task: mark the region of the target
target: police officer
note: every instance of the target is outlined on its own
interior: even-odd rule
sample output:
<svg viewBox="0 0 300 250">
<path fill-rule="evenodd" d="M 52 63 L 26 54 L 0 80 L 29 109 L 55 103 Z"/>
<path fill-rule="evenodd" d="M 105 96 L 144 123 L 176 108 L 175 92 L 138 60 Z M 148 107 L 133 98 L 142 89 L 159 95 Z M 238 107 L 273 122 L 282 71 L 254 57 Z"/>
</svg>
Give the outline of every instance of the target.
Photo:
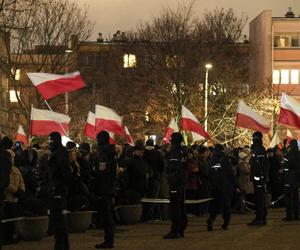
<svg viewBox="0 0 300 250">
<path fill-rule="evenodd" d="M 48 138 L 49 145 L 49 149 L 51 153 L 48 159 L 49 176 L 50 192 L 50 224 L 54 226 L 55 246 L 54 250 L 70 250 L 69 244 L 68 233 L 66 219 L 65 214 L 64 216 L 63 211 L 66 207 L 66 200 L 68 193 L 68 186 L 69 186 L 72 174 L 67 150 L 62 144 L 61 139 L 61 135 L 57 132 L 51 132 Z"/>
<path fill-rule="evenodd" d="M 114 199 L 116 191 L 116 177 L 117 163 L 115 146 L 109 143 L 109 139 L 110 137 L 108 131 L 102 131 L 97 134 L 97 153 L 95 167 L 95 174 L 96 182 L 95 193 L 97 196 L 99 203 L 99 214 L 101 214 L 103 218 L 104 236 L 104 242 L 100 244 L 96 244 L 95 248 L 99 249 L 106 248 L 114 248 L 114 224 L 113 217 Z"/>
<path fill-rule="evenodd" d="M 185 190 L 186 174 L 187 168 L 186 166 L 187 152 L 185 148 L 181 146 L 183 139 L 182 135 L 177 132 L 172 134 L 171 139 L 171 147 L 170 151 L 167 156 L 167 178 L 169 186 L 170 207 L 171 217 L 171 231 L 162 238 L 167 239 L 173 239 L 181 237 L 184 237 L 184 231 L 187 225 L 187 217 L 185 205 Z"/>
<path fill-rule="evenodd" d="M 230 221 L 231 215 L 231 201 L 233 197 L 233 192 L 237 189 L 236 180 L 234 174 L 232 165 L 228 157 L 224 153 L 224 148 L 221 144 L 216 144 L 213 153 L 212 158 L 209 162 L 209 177 L 211 188 L 211 197 L 214 199 L 210 202 L 209 213 L 209 217 L 207 221 L 207 230 L 212 232 L 213 228 L 213 223 L 217 216 L 219 209 L 222 209 L 223 213 L 223 222 L 222 229 L 227 230 Z"/>
<path fill-rule="evenodd" d="M 300 154 L 298 148 L 298 144 L 296 140 L 291 140 L 286 156 L 284 159 L 284 189 L 285 193 L 286 211 L 286 217 L 282 220 L 289 221 L 294 220 L 299 220 L 299 203 L 298 188 L 299 184 L 298 181 L 300 166 L 299 167 L 300 159 Z"/>
<path fill-rule="evenodd" d="M 250 161 L 251 169 L 250 178 L 254 185 L 254 199 L 256 215 L 255 219 L 248 223 L 248 225 L 264 225 L 267 223 L 266 219 L 267 213 L 267 209 L 265 200 L 266 190 L 266 185 L 268 178 L 269 167 L 268 160 L 266 156 L 266 151 L 263 145 L 262 140 L 262 133 L 258 131 L 255 131 L 252 136 L 253 143 L 251 147 L 251 156 Z"/>
</svg>

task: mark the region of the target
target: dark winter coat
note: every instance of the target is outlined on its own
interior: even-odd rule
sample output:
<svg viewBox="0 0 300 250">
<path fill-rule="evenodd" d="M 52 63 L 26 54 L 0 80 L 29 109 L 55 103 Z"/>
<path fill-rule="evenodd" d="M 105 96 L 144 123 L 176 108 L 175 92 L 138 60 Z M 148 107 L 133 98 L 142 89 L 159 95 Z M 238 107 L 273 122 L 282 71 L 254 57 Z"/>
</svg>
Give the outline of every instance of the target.
<svg viewBox="0 0 300 250">
<path fill-rule="evenodd" d="M 212 192 L 217 191 L 221 193 L 225 196 L 228 197 L 232 197 L 233 193 L 237 186 L 237 184 L 233 169 L 233 168 L 229 159 L 223 152 L 214 152 L 213 156 L 212 157 L 209 162 L 209 166 L 210 168 L 209 173 L 209 177 L 211 185 Z"/>
<path fill-rule="evenodd" d="M 163 172 L 164 168 L 164 163 L 163 158 L 161 154 L 158 150 L 156 150 L 154 146 L 146 146 L 145 149 L 143 158 L 147 163 L 149 167 L 149 178 L 152 179 L 160 180 L 161 173 Z"/>
<path fill-rule="evenodd" d="M 115 196 L 116 190 L 116 172 L 117 164 L 115 146 L 110 144 L 103 144 L 98 146 L 98 150 L 96 155 L 95 170 L 95 186 L 94 191 L 97 196 Z"/>
<path fill-rule="evenodd" d="M 49 181 L 50 195 L 61 196 L 66 197 L 68 193 L 68 189 L 72 177 L 72 173 L 70 164 L 69 157 L 67 150 L 61 145 L 57 145 L 57 147 L 51 149 L 51 153 L 48 160 L 49 176 Z"/>
<path fill-rule="evenodd" d="M 147 163 L 143 158 L 136 155 L 135 154 L 129 162 L 125 170 L 125 181 L 127 189 L 136 191 L 137 192 L 142 196 L 146 195 L 145 194 L 148 190 L 148 171 L 149 167 Z"/>
<path fill-rule="evenodd" d="M 269 178 L 269 162 L 266 156 L 266 152 L 265 149 L 262 144 L 260 144 L 252 146 L 251 158 L 250 159 L 251 170 L 250 179 L 254 184 L 255 187 L 259 186 L 264 185 L 268 182 Z"/>
<path fill-rule="evenodd" d="M 167 178 L 170 189 L 171 190 L 184 190 L 186 181 L 187 173 L 187 152 L 186 148 L 183 147 L 175 144 L 176 145 L 172 145 L 171 150 L 167 155 Z"/>
<path fill-rule="evenodd" d="M 9 184 L 10 179 L 11 163 L 9 159 L 9 155 L 8 152 L 5 151 L 0 149 L 0 203 L 3 202 L 4 196 L 4 192 L 8 186 Z"/>
<path fill-rule="evenodd" d="M 290 151 L 288 152 L 286 156 L 286 160 L 284 166 L 284 184 L 287 185 L 294 187 L 297 187 L 298 185 L 298 178 L 300 170 L 300 151 L 299 153 L 298 148 L 297 144 L 295 148 L 291 147 Z"/>
</svg>

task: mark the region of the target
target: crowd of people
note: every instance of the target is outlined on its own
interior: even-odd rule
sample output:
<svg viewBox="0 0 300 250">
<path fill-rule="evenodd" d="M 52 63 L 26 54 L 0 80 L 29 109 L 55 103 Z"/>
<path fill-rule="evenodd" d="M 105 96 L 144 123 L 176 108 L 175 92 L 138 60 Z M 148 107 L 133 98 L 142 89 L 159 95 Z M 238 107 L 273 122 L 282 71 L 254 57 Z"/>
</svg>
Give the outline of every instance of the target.
<svg viewBox="0 0 300 250">
<path fill-rule="evenodd" d="M 183 146 L 183 136 L 179 133 L 173 133 L 170 144 L 159 146 L 151 139 L 146 141 L 138 140 L 133 147 L 126 144 L 121 146 L 109 144 L 109 132 L 103 131 L 97 135 L 97 144 L 91 145 L 87 143 L 77 144 L 70 141 L 63 147 L 60 133 L 54 132 L 48 136 L 48 143 L 41 145 L 36 144 L 29 147 L 18 141 L 14 142 L 6 136 L 1 138 L 0 149 L 0 218 L 4 219 L 20 217 L 27 200 L 37 199 L 46 202 L 50 221 L 48 233 L 55 235 L 55 249 L 69 249 L 68 228 L 63 210 L 76 210 L 91 209 L 99 211 L 98 216 L 93 219 L 91 226 L 97 227 L 100 218 L 104 229 L 104 242 L 95 246 L 97 248 L 112 248 L 114 244 L 114 206 L 123 202 L 127 193 L 134 192 L 139 198 L 170 198 L 170 215 L 172 223 L 170 230 L 163 238 L 170 239 L 183 237 L 188 223 L 188 214 L 199 216 L 208 214 L 207 230 L 212 232 L 215 218 L 219 212 L 223 213 L 223 230 L 228 230 L 232 211 L 244 213 L 255 208 L 255 218 L 247 225 L 267 225 L 267 210 L 266 193 L 270 194 L 275 206 L 286 206 L 286 215 L 283 220 L 299 220 L 299 205 L 298 192 L 300 168 L 300 157 L 297 140 L 293 140 L 282 148 L 277 147 L 265 150 L 262 143 L 262 133 L 254 132 L 252 145 L 233 149 L 219 144 L 208 147 L 200 145 Z M 1 240 L 7 243 L 18 242 L 18 237 L 13 223 L 1 223 Z M 144 205 L 141 221 L 159 219 L 161 215 L 158 207 L 155 203 Z M 210 203 L 202 203 L 185 206 L 185 200 L 200 200 L 212 197 Z M 285 195 L 285 202 L 279 199 Z"/>
</svg>

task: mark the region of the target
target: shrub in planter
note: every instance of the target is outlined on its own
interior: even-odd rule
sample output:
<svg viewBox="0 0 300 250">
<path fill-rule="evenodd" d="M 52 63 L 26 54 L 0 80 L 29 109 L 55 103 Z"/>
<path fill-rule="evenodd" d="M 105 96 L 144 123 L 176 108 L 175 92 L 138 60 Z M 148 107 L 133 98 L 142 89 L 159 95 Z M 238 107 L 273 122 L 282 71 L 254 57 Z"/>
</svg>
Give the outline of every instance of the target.
<svg viewBox="0 0 300 250">
<path fill-rule="evenodd" d="M 142 214 L 142 206 L 140 203 L 141 198 L 140 194 L 135 191 L 131 190 L 124 191 L 126 192 L 121 193 L 118 199 L 117 214 L 119 218 L 120 223 L 129 225 L 130 224 L 135 224 L 139 222 L 141 218 Z"/>
<path fill-rule="evenodd" d="M 88 210 L 90 205 L 88 198 L 80 195 L 81 196 L 74 196 L 69 199 L 68 204 L 68 208 L 71 212 L 67 214 L 67 219 L 69 230 L 72 233 L 76 233 L 85 232 L 89 227 L 91 223 L 92 212 Z"/>
<path fill-rule="evenodd" d="M 49 220 L 47 213 L 47 204 L 42 201 L 35 198 L 24 200 L 23 205 L 23 214 L 24 216 L 22 220 L 16 222 L 17 231 L 20 237 L 26 241 L 36 241 L 40 240 L 44 237 L 46 233 L 48 228 Z"/>
</svg>

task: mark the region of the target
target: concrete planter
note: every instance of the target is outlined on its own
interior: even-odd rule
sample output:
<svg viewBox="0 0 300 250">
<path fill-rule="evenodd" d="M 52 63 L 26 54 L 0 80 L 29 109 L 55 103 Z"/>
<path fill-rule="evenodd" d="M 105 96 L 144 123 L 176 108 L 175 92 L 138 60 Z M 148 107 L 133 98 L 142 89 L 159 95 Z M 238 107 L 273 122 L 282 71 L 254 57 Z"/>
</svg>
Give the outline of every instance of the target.
<svg viewBox="0 0 300 250">
<path fill-rule="evenodd" d="M 92 213 L 91 211 L 78 211 L 74 212 L 71 212 L 67 214 L 67 221 L 69 229 L 69 232 L 74 233 L 79 233 L 87 231 L 91 223 Z"/>
<path fill-rule="evenodd" d="M 46 234 L 48 227 L 49 221 L 49 217 L 47 216 L 40 216 L 36 217 L 24 217 L 22 220 L 16 221 L 16 225 L 17 231 L 21 238 L 26 241 L 38 241 L 43 239 L 43 238 Z"/>
<path fill-rule="evenodd" d="M 118 207 L 117 210 L 117 211 L 120 221 L 121 224 L 130 225 L 136 224 L 140 221 L 142 214 L 142 205 L 140 204 L 136 204 L 134 205 L 123 205 Z"/>
</svg>

